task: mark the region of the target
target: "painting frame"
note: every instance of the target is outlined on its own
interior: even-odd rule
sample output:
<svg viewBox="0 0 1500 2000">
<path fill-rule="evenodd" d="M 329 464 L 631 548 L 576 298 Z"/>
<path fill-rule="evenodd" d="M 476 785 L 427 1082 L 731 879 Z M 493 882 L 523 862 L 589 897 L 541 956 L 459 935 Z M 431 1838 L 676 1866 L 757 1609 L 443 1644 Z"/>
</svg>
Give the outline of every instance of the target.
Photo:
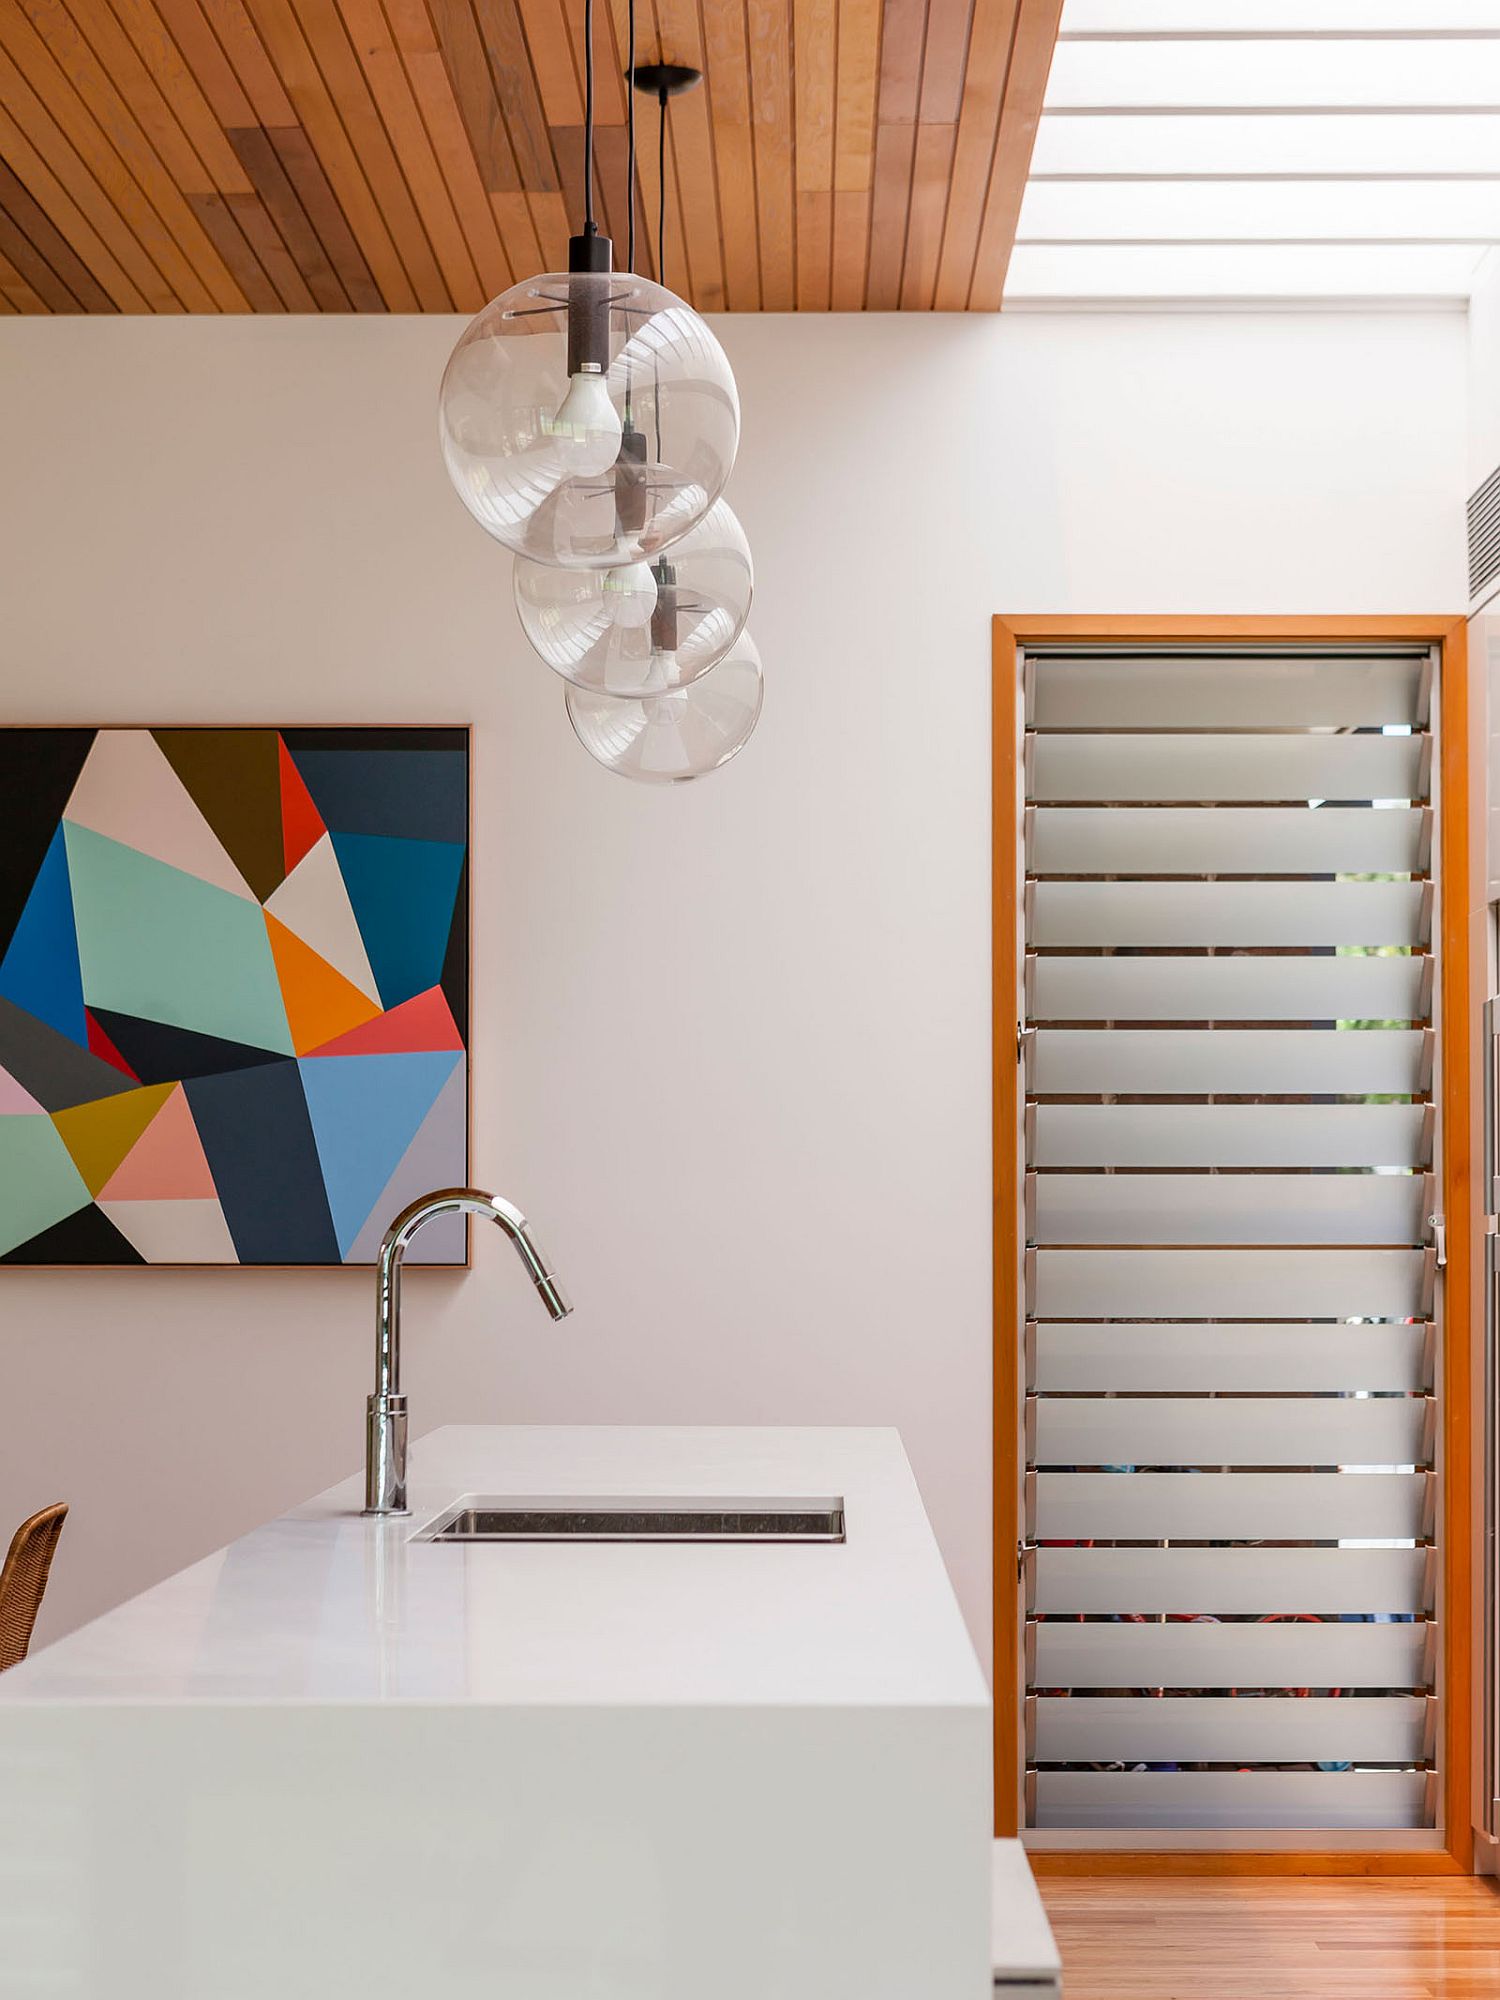
<svg viewBox="0 0 1500 2000">
<path fill-rule="evenodd" d="M 364 752 L 440 749 L 457 753 L 462 758 L 461 855 L 449 924 L 448 953 L 456 946 L 462 961 L 451 1018 L 457 1027 L 461 1089 L 453 1093 L 462 1105 L 462 1146 L 451 1180 L 472 1181 L 474 1137 L 473 1033 L 474 1015 L 474 728 L 468 720 L 389 723 L 329 721 L 133 721 L 50 721 L 0 722 L 0 763 L 13 772 L 17 743 L 87 738 L 91 747 L 99 738 L 148 735 L 154 739 L 195 737 L 296 739 L 300 748 L 325 738 L 318 747 Z M 371 1274 L 378 1252 L 378 1234 L 365 1254 L 302 1258 L 294 1256 L 55 1258 L 0 1255 L 0 1270 L 67 1271 L 147 1269 L 197 1271 L 270 1270 L 308 1272 L 343 1270 Z M 451 1228 L 452 1253 L 434 1255 L 418 1240 L 406 1259 L 411 1269 L 466 1271 L 472 1267 L 472 1224 L 467 1216 L 447 1219 L 425 1234 L 431 1240 Z M 0 964 L 13 940 L 14 926 L 0 924 Z M 0 792 L 0 837 L 8 832 L 5 796 Z M 426 1189 L 405 1191 L 405 1201 Z M 376 1219 L 372 1210 L 363 1234 Z M 300 1071 L 304 1052 L 295 1057 Z M 60 806 L 57 833 L 62 835 Z"/>
</svg>

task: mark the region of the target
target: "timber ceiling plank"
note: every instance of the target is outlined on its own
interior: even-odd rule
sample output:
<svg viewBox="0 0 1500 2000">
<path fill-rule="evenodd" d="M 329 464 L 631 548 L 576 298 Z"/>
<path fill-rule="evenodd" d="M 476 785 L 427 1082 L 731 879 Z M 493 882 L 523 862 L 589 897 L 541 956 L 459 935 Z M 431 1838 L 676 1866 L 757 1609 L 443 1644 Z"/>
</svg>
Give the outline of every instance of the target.
<svg viewBox="0 0 1500 2000">
<path fill-rule="evenodd" d="M 240 7 L 240 0 L 204 0 L 205 5 L 222 10 L 233 41 L 225 40 L 226 53 L 236 48 L 236 68 L 255 104 L 260 123 L 273 130 L 299 126 L 307 134 L 337 196 L 341 208 L 390 311 L 417 311 L 419 302 L 382 205 L 289 0 L 252 0 L 254 20 Z M 267 83 L 274 87 L 274 97 L 268 97 Z"/>
<path fill-rule="evenodd" d="M 793 0 L 796 207 L 796 303 L 799 310 L 828 310 L 831 296 L 832 243 L 838 16 L 836 0 Z"/>
<path fill-rule="evenodd" d="M 454 306 L 470 315 L 486 303 L 473 258 L 401 58 L 379 0 L 338 0 L 338 10 L 408 187 Z"/>
<path fill-rule="evenodd" d="M 681 254 L 668 265 L 668 287 L 677 291 L 685 283 L 705 312 L 725 308 L 725 271 L 711 107 L 703 85 L 673 100 L 669 114 L 668 135 L 672 176 L 679 214 Z M 698 0 L 655 0 L 656 46 L 673 50 L 673 59 L 706 72 L 708 67 Z M 658 106 L 642 98 L 643 117 L 638 116 L 638 140 L 657 137 Z"/>
<path fill-rule="evenodd" d="M 183 193 L 171 180 L 112 84 L 61 8 L 0 0 L 0 42 L 58 128 L 63 132 L 142 245 L 182 308 L 199 311 L 224 310 L 226 286 L 231 306 L 245 302 L 187 206 Z M 40 16 L 48 32 L 39 31 L 32 12 Z M 203 247 L 197 267 L 189 254 Z"/>
<path fill-rule="evenodd" d="M 0 100 L 22 135 L 97 231 L 136 289 L 140 310 L 174 313 L 184 308 L 104 182 L 96 176 L 91 160 L 80 153 L 7 53 L 0 38 Z M 119 163 L 110 155 L 101 162 L 105 176 L 119 180 Z M 20 175 L 26 172 L 19 150 L 6 155 Z M 28 183 L 40 193 L 40 180 Z M 100 149 L 104 146 L 102 135 L 96 135 Z"/>
<path fill-rule="evenodd" d="M 337 0 L 293 0 L 293 7 L 308 46 L 331 95 L 377 199 L 423 311 L 448 311 L 453 306 L 442 270 L 390 136 L 350 40 Z"/>
<path fill-rule="evenodd" d="M 82 309 L 78 301 L 4 208 L 0 208 L 0 252 L 12 272 L 49 311 L 55 313 L 76 313 Z"/>
<path fill-rule="evenodd" d="M 999 309 L 1064 0 L 1018 0 L 1017 18 L 985 208 L 968 300 L 970 310 Z"/>
<path fill-rule="evenodd" d="M 75 299 L 78 311 L 103 312 L 117 310 L 112 298 L 8 164 L 0 156 L 0 204 L 15 225 Z M 4 150 L 4 133 L 0 130 L 0 155 Z"/>
<path fill-rule="evenodd" d="M 0 245 L 0 305 L 6 313 L 29 314 L 49 314 L 54 308 L 22 276 L 4 253 L 4 248 Z"/>
<path fill-rule="evenodd" d="M 106 293 L 110 306 L 89 309 L 145 312 L 150 309 L 143 295 L 110 250 L 105 241 L 6 108 L 3 68 L 0 64 L 0 156 L 30 197 L 34 198 Z"/>
<path fill-rule="evenodd" d="M 453 85 L 426 0 L 387 0 L 386 10 L 397 47 L 472 259 L 483 299 L 487 300 L 507 288 L 514 280 Z"/>
<path fill-rule="evenodd" d="M 0 0 L 0 306 L 6 313 L 472 311 L 521 277 L 561 266 L 582 204 L 584 61 L 582 0 Z M 683 62 L 706 71 L 706 85 L 672 103 L 664 191 L 657 185 L 657 106 L 637 98 L 636 268 L 655 276 L 658 197 L 665 196 L 668 282 L 704 311 L 992 310 L 999 304 L 1062 0 L 637 0 L 637 59 Z M 598 5 L 594 207 L 623 264 L 631 223 L 626 192 L 629 0 Z"/>
<path fill-rule="evenodd" d="M 837 91 L 833 177 L 830 307 L 836 311 L 857 311 L 864 307 L 867 277 L 879 78 L 882 13 L 880 0 L 838 0 L 837 31 Z"/>
<path fill-rule="evenodd" d="M 951 186 L 934 289 L 934 306 L 940 310 L 963 310 L 967 306 L 1016 25 L 1018 0 L 974 0 L 955 140 Z"/>
<path fill-rule="evenodd" d="M 256 126 L 235 131 L 230 137 L 251 185 L 278 233 L 293 269 L 290 274 L 282 267 L 283 282 L 291 285 L 286 301 L 289 310 L 348 310 L 350 301 L 288 177 L 266 129 Z"/>
<path fill-rule="evenodd" d="M 705 91 L 716 164 L 727 310 L 758 311 L 763 302 L 748 45 L 748 23 L 745 0 L 701 0 L 700 18 L 705 54 Z"/>
<path fill-rule="evenodd" d="M 899 308 L 910 202 L 923 51 L 926 29 L 926 0 L 885 0 L 879 75 L 866 307 L 871 310 L 895 310 Z"/>
<path fill-rule="evenodd" d="M 786 312 L 795 308 L 795 209 L 792 160 L 791 43 L 790 0 L 747 0 L 746 13 L 750 54 L 752 121 L 763 311 Z"/>
</svg>

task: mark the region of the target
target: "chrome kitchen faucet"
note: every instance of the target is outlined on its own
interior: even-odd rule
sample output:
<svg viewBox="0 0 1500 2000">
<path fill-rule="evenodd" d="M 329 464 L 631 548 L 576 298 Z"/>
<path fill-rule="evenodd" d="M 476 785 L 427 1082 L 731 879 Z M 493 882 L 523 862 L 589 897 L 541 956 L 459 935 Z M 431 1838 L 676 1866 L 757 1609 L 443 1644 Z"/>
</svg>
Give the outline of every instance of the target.
<svg viewBox="0 0 1500 2000">
<path fill-rule="evenodd" d="M 406 1515 L 407 1433 L 407 1399 L 400 1389 L 400 1302 L 402 1265 L 406 1248 L 419 1230 L 434 1217 L 456 1213 L 478 1215 L 497 1223 L 513 1244 L 553 1321 L 561 1321 L 573 1308 L 539 1248 L 522 1213 L 504 1198 L 472 1189 L 440 1189 L 411 1203 L 395 1219 L 382 1241 L 377 1266 L 376 1385 L 367 1402 L 367 1452 L 364 1514 L 373 1516 Z"/>
</svg>

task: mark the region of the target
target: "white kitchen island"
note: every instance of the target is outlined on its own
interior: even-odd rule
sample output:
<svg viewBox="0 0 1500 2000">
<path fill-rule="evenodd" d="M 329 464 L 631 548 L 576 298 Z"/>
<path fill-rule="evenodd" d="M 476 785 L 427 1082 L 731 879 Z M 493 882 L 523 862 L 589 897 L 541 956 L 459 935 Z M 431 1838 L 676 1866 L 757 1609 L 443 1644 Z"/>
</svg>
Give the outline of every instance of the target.
<svg viewBox="0 0 1500 2000">
<path fill-rule="evenodd" d="M 413 1444 L 410 1518 L 366 1521 L 354 1479 L 175 1576 L 0 1677 L 0 2000 L 804 2000 L 980 2000 L 990 1990 L 990 1729 L 988 1696 L 897 1435 L 885 1430 L 450 1427 Z M 848 1536 L 843 1544 L 433 1543 L 412 1538 L 464 1496 L 843 1498 Z"/>
</svg>

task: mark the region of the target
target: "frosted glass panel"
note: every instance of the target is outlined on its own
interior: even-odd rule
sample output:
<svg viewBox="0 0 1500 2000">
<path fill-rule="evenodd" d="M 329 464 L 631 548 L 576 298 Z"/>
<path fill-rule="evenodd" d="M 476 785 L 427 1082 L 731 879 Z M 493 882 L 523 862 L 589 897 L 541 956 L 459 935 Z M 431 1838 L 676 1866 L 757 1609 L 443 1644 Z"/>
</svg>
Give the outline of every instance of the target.
<svg viewBox="0 0 1500 2000">
<path fill-rule="evenodd" d="M 1371 1318 L 1420 1319 L 1428 1317 L 1431 1298 L 1429 1252 L 1392 1249 L 1197 1250 L 1185 1249 L 1041 1249 L 1027 1253 L 1028 1312 L 1036 1318 Z"/>
<path fill-rule="evenodd" d="M 1429 1532 L 1428 1477 L 1425 1473 L 1335 1472 L 1038 1472 L 1032 1475 L 1034 1531 L 1037 1540 L 1263 1540 L 1420 1539 Z"/>
<path fill-rule="evenodd" d="M 1299 1697 L 1240 1698 L 1215 1696 L 1122 1698 L 1099 1696 L 1048 1698 L 1036 1698 L 1028 1718 L 1032 1757 L 1041 1762 L 1258 1762 L 1277 1763 L 1349 1761 L 1408 1764 L 1423 1759 L 1429 1702 L 1423 1697 Z"/>
<path fill-rule="evenodd" d="M 1028 1054 L 1028 1088 L 1035 1094 L 1257 1095 L 1266 1094 L 1412 1094 L 1425 1089 L 1430 1073 L 1430 1044 L 1426 1030 L 1351 1029 L 1343 1032 L 1271 1028 L 1266 1030 L 1036 1029 Z"/>
<path fill-rule="evenodd" d="M 1028 1014 L 1032 1021 L 1370 1020 L 1416 1020 L 1427 1012 L 1428 965 L 1422 958 L 1361 956 L 1199 957 L 1031 957 L 1025 967 Z"/>
<path fill-rule="evenodd" d="M 1036 807 L 1028 827 L 1027 852 L 1029 871 L 1039 875 L 1283 875 L 1345 873 L 1419 873 L 1429 861 L 1428 816 L 1422 809 L 1302 808 L 1218 808 Z"/>
<path fill-rule="evenodd" d="M 1422 1688 L 1429 1672 L 1429 1643 L 1433 1628 L 1426 1624 L 1315 1623 L 1291 1618 L 1283 1622 L 1223 1624 L 1212 1622 L 1141 1623 L 1042 1621 L 1030 1630 L 1034 1681 L 1041 1688 L 1223 1688 Z"/>
<path fill-rule="evenodd" d="M 1428 675 L 1425 654 L 1409 653 L 1400 657 L 1194 657 L 1186 654 L 1070 657 L 1050 655 L 1033 662 L 1029 722 L 1045 729 L 1253 729 L 1415 725 L 1425 720 Z M 1046 187 L 1044 196 L 1055 198 L 1064 190 Z"/>
<path fill-rule="evenodd" d="M 1027 1416 L 1031 1463 L 1039 1467 L 1116 1466 L 1128 1462 L 1151 1465 L 1281 1467 L 1423 1464 L 1429 1460 L 1430 1406 L 1426 1398 L 1405 1396 L 1353 1397 L 1252 1395 L 1243 1397 L 1159 1396 L 1142 1397 L 1044 1396 L 1030 1399 Z"/>
<path fill-rule="evenodd" d="M 1241 1827 L 1324 1829 L 1414 1827 L 1428 1823 L 1428 1778 L 1422 1771 L 1250 1772 L 1042 1772 L 1035 1774 L 1035 1824 L 1040 1827 L 1104 1828 Z"/>
<path fill-rule="evenodd" d="M 1417 800 L 1425 795 L 1424 738 L 1375 734 L 1335 735 L 1209 735 L 1184 731 L 1178 734 L 1039 734 L 1029 739 L 1030 797 L 1037 802 L 1283 801 L 1384 799 Z"/>
<path fill-rule="evenodd" d="M 1239 946 L 1419 946 L 1427 943 L 1429 892 L 1417 883 L 1225 882 L 1108 882 L 1037 882 L 1029 886 L 1028 942 L 1035 948 L 1147 946 L 1170 947 Z"/>
<path fill-rule="evenodd" d="M 1432 1610 L 1429 1553 L 1421 1548 L 1334 1549 L 1289 1547 L 1173 1548 L 1118 1548 L 1106 1547 L 1038 1547 L 1029 1558 L 1029 1608 L 1036 1614 L 1070 1616 L 1148 1615 L 1187 1618 L 1203 1616 L 1314 1617 L 1416 1616 Z"/>
<path fill-rule="evenodd" d="M 1421 1104 L 1166 1104 L 1042 1104 L 1031 1107 L 1028 1156 L 1037 1167 L 1174 1167 L 1223 1168 L 1425 1166 L 1430 1158 L 1431 1113 Z"/>
<path fill-rule="evenodd" d="M 1353 1324 L 1154 1322 L 1039 1322 L 1027 1329 L 1030 1366 L 1027 1386 L 1043 1392 L 1106 1394 L 1116 1391 L 1182 1393 L 1412 1391 L 1431 1388 L 1431 1328 L 1424 1324 L 1374 1323 Z"/>
<path fill-rule="evenodd" d="M 1409 1244 L 1425 1242 L 1432 1203 L 1425 1177 L 1363 1174 L 1283 1175 L 1256 1173 L 1207 1175 L 1046 1173 L 1032 1176 L 1027 1190 L 1030 1239 L 1038 1244 Z"/>
</svg>

